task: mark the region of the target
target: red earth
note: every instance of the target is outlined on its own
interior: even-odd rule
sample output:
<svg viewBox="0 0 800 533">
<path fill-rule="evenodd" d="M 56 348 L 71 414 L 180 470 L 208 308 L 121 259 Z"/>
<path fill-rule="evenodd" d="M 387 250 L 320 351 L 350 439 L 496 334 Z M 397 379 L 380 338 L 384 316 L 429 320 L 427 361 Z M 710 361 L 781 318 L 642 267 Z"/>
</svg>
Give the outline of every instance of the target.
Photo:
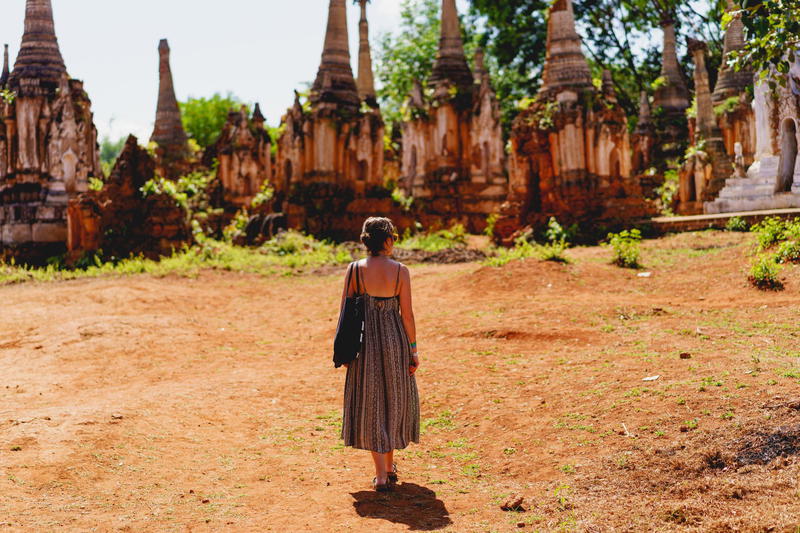
<svg viewBox="0 0 800 533">
<path fill-rule="evenodd" d="M 569 250 L 570 265 L 528 259 L 497 268 L 473 264 L 412 266 L 422 366 L 418 374 L 424 426 L 421 442 L 397 454 L 401 483 L 395 493 L 379 494 L 369 490 L 373 474 L 368 453 L 343 448 L 338 434 L 344 373 L 331 365 L 331 346 L 342 283 L 340 269 L 295 276 L 263 276 L 208 271 L 195 278 L 136 276 L 0 287 L 0 531 L 453 531 L 798 531 L 800 527 L 800 389 L 800 271 L 786 267 L 784 292 L 761 292 L 746 282 L 750 236 L 706 231 L 646 242 L 641 272 L 609 265 L 609 250 L 595 247 Z M 521 497 L 521 508 L 504 512 L 500 507 Z"/>
</svg>

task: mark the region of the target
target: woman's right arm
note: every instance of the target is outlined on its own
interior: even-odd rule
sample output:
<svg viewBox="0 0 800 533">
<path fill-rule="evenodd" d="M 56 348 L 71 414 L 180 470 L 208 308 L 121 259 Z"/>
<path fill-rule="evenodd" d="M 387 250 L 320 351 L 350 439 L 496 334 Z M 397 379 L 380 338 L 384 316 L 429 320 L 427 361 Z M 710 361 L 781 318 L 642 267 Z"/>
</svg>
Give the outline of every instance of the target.
<svg viewBox="0 0 800 533">
<path fill-rule="evenodd" d="M 410 274 L 409 270 L 404 264 L 401 268 L 400 297 L 400 308 L 402 321 L 409 341 L 413 346 L 416 346 L 416 331 L 412 300 Z M 416 348 L 413 348 L 414 358 L 413 365 L 410 369 L 410 374 L 414 374 L 419 367 L 419 358 L 416 352 Z"/>
</svg>

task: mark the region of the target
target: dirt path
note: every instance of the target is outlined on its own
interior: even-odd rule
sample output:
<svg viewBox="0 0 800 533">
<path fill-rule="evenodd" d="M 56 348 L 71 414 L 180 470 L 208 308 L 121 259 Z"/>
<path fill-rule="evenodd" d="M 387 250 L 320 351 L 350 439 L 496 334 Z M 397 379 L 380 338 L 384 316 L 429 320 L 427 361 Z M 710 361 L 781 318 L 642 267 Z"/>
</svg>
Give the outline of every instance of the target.
<svg viewBox="0 0 800 533">
<path fill-rule="evenodd" d="M 744 280 L 744 236 L 701 232 L 650 242 L 645 256 L 650 278 L 607 265 L 607 249 L 573 249 L 571 266 L 528 261 L 493 270 L 475 264 L 413 267 L 422 365 L 419 375 L 424 424 L 422 443 L 399 454 L 402 482 L 397 494 L 377 495 L 369 490 L 371 460 L 364 453 L 342 448 L 338 436 L 343 373 L 332 368 L 329 351 L 341 287 L 338 276 L 270 277 L 206 272 L 196 279 L 138 277 L 0 287 L 0 530 L 197 531 L 532 531 L 759 530 L 792 531 L 800 525 L 797 452 L 800 448 L 800 417 L 789 401 L 800 396 L 800 323 L 797 318 L 800 272 L 787 270 L 787 291 L 767 294 L 749 288 Z M 752 465 L 740 451 L 783 428 L 776 456 Z M 525 496 L 527 512 L 503 512 L 499 506 L 511 495 Z"/>
</svg>

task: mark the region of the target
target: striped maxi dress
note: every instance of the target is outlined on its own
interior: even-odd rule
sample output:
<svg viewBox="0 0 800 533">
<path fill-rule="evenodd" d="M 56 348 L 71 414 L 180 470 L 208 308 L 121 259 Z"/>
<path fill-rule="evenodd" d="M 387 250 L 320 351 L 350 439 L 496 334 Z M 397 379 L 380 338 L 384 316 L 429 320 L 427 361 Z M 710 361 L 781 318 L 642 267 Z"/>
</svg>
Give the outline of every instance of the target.
<svg viewBox="0 0 800 533">
<path fill-rule="evenodd" d="M 406 448 L 410 442 L 419 443 L 420 414 L 418 392 L 414 375 L 408 375 L 412 354 L 410 344 L 400 315 L 399 296 L 386 298 L 372 297 L 364 291 L 365 323 L 364 341 L 360 354 L 348 367 L 345 384 L 342 435 L 345 446 L 382 453 Z"/>
</svg>

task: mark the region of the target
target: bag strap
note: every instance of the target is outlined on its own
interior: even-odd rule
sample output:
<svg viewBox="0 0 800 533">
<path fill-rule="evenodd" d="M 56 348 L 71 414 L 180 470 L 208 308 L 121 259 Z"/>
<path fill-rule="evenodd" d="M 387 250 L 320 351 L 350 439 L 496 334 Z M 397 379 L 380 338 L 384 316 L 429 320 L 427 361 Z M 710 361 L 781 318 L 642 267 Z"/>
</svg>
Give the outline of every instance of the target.
<svg viewBox="0 0 800 533">
<path fill-rule="evenodd" d="M 356 275 L 356 294 L 359 295 L 361 294 L 361 284 L 359 274 L 360 268 L 357 260 L 354 264 Z"/>
<path fill-rule="evenodd" d="M 353 270 L 355 263 L 351 263 L 349 266 L 347 273 L 346 284 L 346 295 L 348 295 L 350 289 L 351 281 Z"/>
<path fill-rule="evenodd" d="M 397 274 L 396 285 L 394 290 L 394 294 L 397 296 L 398 295 L 398 291 L 400 279 L 400 276 L 402 265 L 398 265 Z"/>
</svg>

